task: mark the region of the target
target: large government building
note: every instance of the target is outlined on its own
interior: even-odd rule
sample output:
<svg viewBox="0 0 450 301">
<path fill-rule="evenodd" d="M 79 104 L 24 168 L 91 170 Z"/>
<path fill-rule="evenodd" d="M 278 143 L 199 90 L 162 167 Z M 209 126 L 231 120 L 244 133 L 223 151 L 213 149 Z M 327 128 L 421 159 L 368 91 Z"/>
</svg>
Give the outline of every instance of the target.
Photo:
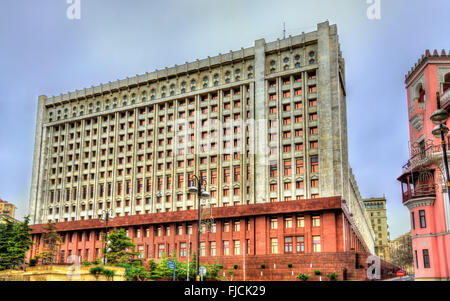
<svg viewBox="0 0 450 301">
<path fill-rule="evenodd" d="M 375 242 L 374 240 L 375 247 L 374 254 L 379 257 L 389 262 L 390 258 L 389 253 L 390 239 L 389 226 L 387 220 L 386 203 L 386 199 L 383 195 L 383 197 L 364 199 L 364 203 L 366 210 L 369 215 L 371 222 L 372 228 L 375 234 Z"/>
<path fill-rule="evenodd" d="M 345 66 L 340 49 L 336 26 L 325 23 L 318 24 L 316 31 L 268 43 L 263 39 L 255 41 L 254 46 L 185 64 L 52 97 L 39 96 L 30 209 L 36 244 L 28 255 L 33 257 L 43 245 L 39 243 L 45 222 L 54 222 L 64 239 L 59 260 L 64 261 L 70 254 L 91 260 L 102 255 L 102 243 L 99 234 L 105 226 L 99 219 L 105 209 L 111 209 L 115 218 L 109 225 L 118 228 L 125 228 L 136 244 L 142 258 L 160 258 L 163 254 L 174 254 L 181 259 L 196 250 L 197 212 L 197 197 L 187 191 L 195 176 L 202 178 L 210 196 L 204 206 L 212 208 L 213 223 L 209 230 L 201 229 L 201 254 L 205 261 L 219 259 L 224 263 L 240 261 L 244 253 L 247 257 L 247 279 L 258 278 L 260 273 L 250 271 L 252 264 L 278 262 L 288 258 L 299 271 L 329 262 L 335 262 L 335 271 L 345 278 L 364 278 L 365 255 L 374 252 L 373 231 L 348 160 L 346 109 Z M 288 279 L 292 272 L 273 267 L 273 279 Z M 348 276 L 341 274 L 344 267 Z"/>
</svg>

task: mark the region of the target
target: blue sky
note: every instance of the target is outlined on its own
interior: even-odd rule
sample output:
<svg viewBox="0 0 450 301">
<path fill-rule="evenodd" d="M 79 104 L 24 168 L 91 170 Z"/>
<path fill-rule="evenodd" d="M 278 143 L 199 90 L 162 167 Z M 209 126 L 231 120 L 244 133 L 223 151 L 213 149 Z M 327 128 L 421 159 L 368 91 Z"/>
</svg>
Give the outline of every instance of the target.
<svg viewBox="0 0 450 301">
<path fill-rule="evenodd" d="M 375 197 L 385 195 L 388 201 L 388 219 L 392 239 L 409 231 L 408 211 L 401 203 L 400 186 L 396 179 L 400 174 L 402 165 L 408 160 L 408 127 L 404 75 L 427 49 L 450 49 L 450 39 L 448 33 L 450 2 L 446 0 L 417 1 L 413 0 L 381 0 L 381 20 L 368 20 L 366 11 L 369 6 L 367 0 L 265 1 L 261 0 L 235 1 L 198 0 L 160 1 L 81 0 L 81 20 L 68 20 L 66 13 L 69 4 L 64 0 L 1 0 L 0 5 L 0 121 L 0 197 L 18 206 L 17 218 L 21 218 L 28 213 L 29 186 L 31 179 L 37 97 L 44 94 L 50 96 L 132 76 L 218 54 L 253 46 L 254 40 L 261 38 L 271 41 L 282 37 L 282 23 L 286 23 L 287 36 L 315 30 L 316 24 L 327 20 L 332 24 L 337 24 L 341 47 L 346 64 L 349 157 L 363 197 Z"/>
</svg>

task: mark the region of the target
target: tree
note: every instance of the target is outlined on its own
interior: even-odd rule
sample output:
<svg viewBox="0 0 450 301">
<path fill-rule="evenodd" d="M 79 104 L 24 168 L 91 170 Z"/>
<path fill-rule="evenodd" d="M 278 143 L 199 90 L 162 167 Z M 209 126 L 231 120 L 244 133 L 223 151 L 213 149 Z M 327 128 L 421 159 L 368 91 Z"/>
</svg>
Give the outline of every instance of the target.
<svg viewBox="0 0 450 301">
<path fill-rule="evenodd" d="M 55 224 L 49 221 L 44 229 L 43 238 L 43 251 L 39 252 L 36 256 L 38 258 L 42 258 L 42 264 L 51 264 L 55 262 L 59 247 L 60 247 L 62 240 L 61 236 L 56 232 L 56 228 Z"/>
<path fill-rule="evenodd" d="M 132 239 L 127 236 L 124 229 L 114 229 L 108 236 L 107 250 L 106 255 L 107 262 L 111 264 L 130 264 L 134 256 L 139 255 L 139 252 L 134 252 L 136 245 L 132 241 Z"/>
<path fill-rule="evenodd" d="M 413 266 L 413 260 L 412 240 L 410 235 L 404 235 L 399 243 L 391 244 L 390 253 L 390 262 L 395 265 L 405 270 Z"/>
<path fill-rule="evenodd" d="M 29 217 L 27 216 L 22 223 L 14 223 L 7 220 L 5 224 L 0 225 L 0 270 L 15 268 L 23 265 L 25 261 L 25 254 L 30 249 L 33 244 L 29 232 L 32 230 L 29 226 Z"/>
</svg>

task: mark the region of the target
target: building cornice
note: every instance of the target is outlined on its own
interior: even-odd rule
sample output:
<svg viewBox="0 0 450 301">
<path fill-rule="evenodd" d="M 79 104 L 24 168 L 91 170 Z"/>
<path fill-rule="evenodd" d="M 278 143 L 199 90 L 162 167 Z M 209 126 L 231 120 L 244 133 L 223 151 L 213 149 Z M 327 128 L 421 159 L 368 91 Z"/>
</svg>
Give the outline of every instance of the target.
<svg viewBox="0 0 450 301">
<path fill-rule="evenodd" d="M 411 199 L 405 202 L 404 201 L 404 205 L 408 207 L 409 210 L 411 210 L 418 207 L 428 206 L 432 206 L 434 205 L 435 197 L 424 197 L 420 198 L 417 198 Z"/>
<path fill-rule="evenodd" d="M 270 203 L 264 203 L 223 207 L 214 207 L 212 213 L 213 219 L 238 218 L 248 216 L 269 215 L 289 213 L 314 212 L 329 210 L 342 210 L 341 197 L 329 197 L 327 198 L 322 198 L 284 202 Z M 184 211 L 175 211 L 115 217 L 108 225 L 110 228 L 168 223 L 181 222 L 196 222 L 198 219 L 198 210 L 188 210 Z M 55 223 L 55 227 L 57 231 L 71 231 L 91 229 L 103 229 L 106 225 L 97 219 L 92 219 L 88 220 L 81 220 Z M 30 226 L 33 229 L 30 234 L 41 233 L 45 231 L 46 224 L 38 224 Z"/>
</svg>

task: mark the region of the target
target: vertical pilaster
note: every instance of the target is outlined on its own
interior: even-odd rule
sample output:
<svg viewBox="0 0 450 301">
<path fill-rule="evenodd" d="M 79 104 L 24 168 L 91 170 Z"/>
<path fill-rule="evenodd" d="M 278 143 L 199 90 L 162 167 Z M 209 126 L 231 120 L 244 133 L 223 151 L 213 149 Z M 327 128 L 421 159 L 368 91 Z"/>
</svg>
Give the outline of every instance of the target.
<svg viewBox="0 0 450 301">
<path fill-rule="evenodd" d="M 43 135 L 44 129 L 43 125 L 44 121 L 45 112 L 45 108 L 44 104 L 47 99 L 47 97 L 43 95 L 38 97 L 38 104 L 36 121 L 35 140 L 33 160 L 32 179 L 31 183 L 30 198 L 30 206 L 29 210 L 30 218 L 30 223 L 35 224 L 40 222 L 40 217 L 41 215 L 39 211 L 41 207 L 41 190 L 40 188 L 42 183 L 43 167 L 45 162 L 40 162 L 43 160 L 45 147 L 43 147 L 43 143 L 45 136 Z"/>
<path fill-rule="evenodd" d="M 267 108 L 265 104 L 265 42 L 264 38 L 259 40 L 255 41 L 255 86 L 254 93 L 255 97 L 254 101 L 255 105 L 255 125 L 254 129 L 255 145 L 255 175 L 259 180 L 255 182 L 255 196 L 256 198 L 255 203 L 260 203 L 268 200 L 268 181 L 269 177 L 268 170 L 268 155 L 267 150 L 268 150 L 267 127 L 268 127 L 266 118 Z"/>
</svg>

